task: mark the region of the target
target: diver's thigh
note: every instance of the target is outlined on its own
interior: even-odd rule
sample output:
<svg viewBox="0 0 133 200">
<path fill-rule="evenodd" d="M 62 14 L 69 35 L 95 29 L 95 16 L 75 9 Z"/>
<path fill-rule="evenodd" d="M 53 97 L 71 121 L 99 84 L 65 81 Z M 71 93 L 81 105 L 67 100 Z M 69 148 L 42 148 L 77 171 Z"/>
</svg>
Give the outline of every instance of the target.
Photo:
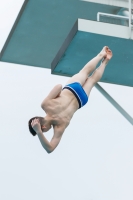
<svg viewBox="0 0 133 200">
<path fill-rule="evenodd" d="M 86 73 L 80 72 L 76 74 L 69 79 L 66 84 L 69 84 L 74 82 L 78 82 L 83 86 L 85 84 L 86 80 L 88 77 Z"/>
<path fill-rule="evenodd" d="M 85 91 L 88 97 L 90 94 L 91 90 L 95 84 L 95 82 L 90 76 L 86 81 L 84 85 L 82 86 Z"/>
</svg>

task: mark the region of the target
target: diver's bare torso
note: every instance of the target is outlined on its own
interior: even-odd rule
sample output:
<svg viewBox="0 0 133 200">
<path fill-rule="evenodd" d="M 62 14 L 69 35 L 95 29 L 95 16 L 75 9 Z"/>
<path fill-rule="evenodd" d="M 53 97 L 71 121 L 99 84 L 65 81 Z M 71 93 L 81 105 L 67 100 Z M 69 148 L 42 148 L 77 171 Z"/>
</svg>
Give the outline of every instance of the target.
<svg viewBox="0 0 133 200">
<path fill-rule="evenodd" d="M 72 92 L 66 89 L 65 89 L 63 90 L 62 90 L 59 96 L 55 98 L 48 101 L 47 102 L 47 106 L 46 104 L 43 108 L 47 115 L 51 117 L 52 119 L 52 124 L 56 126 L 63 126 L 65 128 L 69 125 L 70 121 L 73 116 L 73 115 L 79 107 L 78 101 L 72 93 Z"/>
</svg>

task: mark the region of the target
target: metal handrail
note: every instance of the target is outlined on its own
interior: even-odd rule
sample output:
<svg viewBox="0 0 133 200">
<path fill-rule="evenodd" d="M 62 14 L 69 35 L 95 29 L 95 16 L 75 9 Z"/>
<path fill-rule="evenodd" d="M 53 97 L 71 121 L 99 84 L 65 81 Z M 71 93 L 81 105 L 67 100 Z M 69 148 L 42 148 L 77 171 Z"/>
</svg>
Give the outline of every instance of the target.
<svg viewBox="0 0 133 200">
<path fill-rule="evenodd" d="M 129 21 L 129 39 L 131 39 L 132 27 L 132 21 L 133 23 L 132 17 L 131 10 L 132 12 L 131 4 L 131 0 L 129 0 L 129 17 L 118 15 L 111 14 L 99 12 L 97 14 L 97 21 L 100 21 L 100 15 L 102 15 L 112 17 L 119 19 L 128 19 Z"/>
<path fill-rule="evenodd" d="M 100 21 L 100 15 L 108 16 L 120 19 L 129 19 L 129 17 L 118 15 L 111 14 L 99 12 L 97 14 L 97 21 Z"/>
<path fill-rule="evenodd" d="M 131 14 L 131 0 L 129 0 L 129 38 L 131 38 L 132 29 L 131 22 L 132 17 Z"/>
</svg>

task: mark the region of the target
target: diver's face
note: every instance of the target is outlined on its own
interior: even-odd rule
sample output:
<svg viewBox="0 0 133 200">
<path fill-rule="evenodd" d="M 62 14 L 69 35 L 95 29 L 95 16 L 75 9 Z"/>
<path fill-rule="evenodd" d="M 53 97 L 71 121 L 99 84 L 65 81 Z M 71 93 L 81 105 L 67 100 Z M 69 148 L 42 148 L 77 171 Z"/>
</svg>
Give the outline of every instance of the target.
<svg viewBox="0 0 133 200">
<path fill-rule="evenodd" d="M 50 130 L 51 129 L 51 125 L 43 125 L 41 126 L 42 132 L 46 132 Z"/>
</svg>

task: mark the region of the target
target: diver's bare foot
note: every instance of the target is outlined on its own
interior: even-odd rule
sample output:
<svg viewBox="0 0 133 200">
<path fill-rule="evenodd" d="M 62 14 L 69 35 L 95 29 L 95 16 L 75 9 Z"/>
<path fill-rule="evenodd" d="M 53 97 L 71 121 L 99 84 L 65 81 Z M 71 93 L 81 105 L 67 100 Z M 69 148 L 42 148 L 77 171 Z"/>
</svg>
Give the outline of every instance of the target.
<svg viewBox="0 0 133 200">
<path fill-rule="evenodd" d="M 107 55 L 104 59 L 103 57 L 102 63 L 108 64 L 107 63 L 109 62 L 113 55 L 111 50 L 109 49 L 108 48 Z"/>
<path fill-rule="evenodd" d="M 111 50 L 108 48 L 106 57 L 102 59 L 102 63 L 108 64 L 107 63 L 109 62 L 113 55 Z"/>
<path fill-rule="evenodd" d="M 111 59 L 113 55 L 111 50 L 109 49 L 108 48 L 106 59 L 109 60 Z"/>
<path fill-rule="evenodd" d="M 99 54 L 99 56 L 102 58 L 100 59 L 106 58 L 108 50 L 109 50 L 109 47 L 105 46 L 104 46 L 102 50 Z"/>
</svg>

